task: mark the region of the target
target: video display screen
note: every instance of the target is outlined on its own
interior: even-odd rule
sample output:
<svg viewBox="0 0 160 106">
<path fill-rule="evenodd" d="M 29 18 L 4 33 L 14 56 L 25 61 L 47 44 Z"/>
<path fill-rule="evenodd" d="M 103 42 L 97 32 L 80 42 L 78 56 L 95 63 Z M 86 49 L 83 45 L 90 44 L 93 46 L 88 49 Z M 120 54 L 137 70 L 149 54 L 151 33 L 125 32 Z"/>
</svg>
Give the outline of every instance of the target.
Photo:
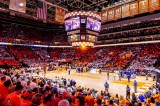
<svg viewBox="0 0 160 106">
<path fill-rule="evenodd" d="M 79 29 L 80 27 L 80 17 L 75 17 L 77 18 L 73 18 L 66 20 L 65 21 L 65 30 L 68 31 L 76 29 Z"/>
<path fill-rule="evenodd" d="M 66 20 L 65 23 L 65 30 L 67 31 L 72 30 L 72 20 L 70 19 L 68 20 Z"/>
<path fill-rule="evenodd" d="M 75 34 L 73 35 L 68 37 L 68 41 L 71 42 L 79 41 L 80 39 L 80 35 L 79 34 Z"/>
<path fill-rule="evenodd" d="M 101 22 L 95 19 L 88 17 L 87 18 L 87 23 L 86 28 L 94 31 L 100 32 L 101 28 Z"/>
<path fill-rule="evenodd" d="M 87 35 L 87 40 L 91 42 L 94 42 L 98 39 L 96 37 L 91 35 Z"/>
<path fill-rule="evenodd" d="M 91 18 L 87 17 L 87 23 L 86 27 L 87 29 L 91 29 L 92 30 L 94 22 L 95 21 Z"/>
<path fill-rule="evenodd" d="M 75 17 L 77 18 L 72 18 L 72 29 L 74 30 L 75 29 L 79 29 L 80 27 L 80 17 Z"/>
</svg>

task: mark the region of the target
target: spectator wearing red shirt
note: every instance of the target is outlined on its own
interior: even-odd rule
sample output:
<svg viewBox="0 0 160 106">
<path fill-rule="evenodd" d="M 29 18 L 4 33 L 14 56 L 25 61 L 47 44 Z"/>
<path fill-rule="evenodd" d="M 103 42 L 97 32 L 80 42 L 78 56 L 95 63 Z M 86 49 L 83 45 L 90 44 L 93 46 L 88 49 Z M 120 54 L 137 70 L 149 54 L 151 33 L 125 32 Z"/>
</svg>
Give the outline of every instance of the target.
<svg viewBox="0 0 160 106">
<path fill-rule="evenodd" d="M 22 106 L 22 102 L 21 104 L 22 101 L 20 96 L 19 95 L 21 92 L 23 88 L 23 86 L 21 85 L 16 85 L 14 92 L 8 95 L 6 99 L 6 103 L 5 101 L 6 106 Z"/>
</svg>

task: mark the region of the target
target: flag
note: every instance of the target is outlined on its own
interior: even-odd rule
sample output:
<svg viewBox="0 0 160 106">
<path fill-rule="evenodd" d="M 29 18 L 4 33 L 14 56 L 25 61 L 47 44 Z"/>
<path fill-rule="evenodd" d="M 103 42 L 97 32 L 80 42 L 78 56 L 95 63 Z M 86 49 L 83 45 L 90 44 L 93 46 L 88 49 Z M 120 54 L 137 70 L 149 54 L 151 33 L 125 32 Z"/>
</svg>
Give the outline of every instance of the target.
<svg viewBox="0 0 160 106">
<path fill-rule="evenodd" d="M 56 21 L 62 23 L 64 23 L 65 10 L 61 8 L 57 7 L 56 7 L 55 20 Z"/>
<path fill-rule="evenodd" d="M 37 18 L 44 19 L 46 20 L 47 18 L 47 3 L 46 2 L 37 0 Z"/>
<path fill-rule="evenodd" d="M 10 0 L 9 9 L 20 12 L 25 13 L 26 11 L 26 0 Z"/>
</svg>

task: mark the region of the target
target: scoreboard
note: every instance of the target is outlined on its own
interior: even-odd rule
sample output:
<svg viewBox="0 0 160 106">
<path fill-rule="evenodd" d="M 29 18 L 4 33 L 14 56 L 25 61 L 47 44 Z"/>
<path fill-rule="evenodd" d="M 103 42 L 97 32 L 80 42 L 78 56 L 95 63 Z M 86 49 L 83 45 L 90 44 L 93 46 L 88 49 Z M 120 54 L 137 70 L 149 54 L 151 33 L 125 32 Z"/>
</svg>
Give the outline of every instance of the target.
<svg viewBox="0 0 160 106">
<path fill-rule="evenodd" d="M 72 45 L 73 46 L 85 45 L 85 46 L 89 45 L 87 46 L 93 46 L 94 44 L 97 40 L 97 36 L 99 36 L 99 33 L 101 29 L 101 16 L 98 14 L 92 12 L 78 11 L 74 11 L 76 12 L 72 12 L 65 15 L 65 31 L 66 31 L 68 36 L 68 40 Z M 105 12 L 104 15 L 106 15 Z"/>
</svg>

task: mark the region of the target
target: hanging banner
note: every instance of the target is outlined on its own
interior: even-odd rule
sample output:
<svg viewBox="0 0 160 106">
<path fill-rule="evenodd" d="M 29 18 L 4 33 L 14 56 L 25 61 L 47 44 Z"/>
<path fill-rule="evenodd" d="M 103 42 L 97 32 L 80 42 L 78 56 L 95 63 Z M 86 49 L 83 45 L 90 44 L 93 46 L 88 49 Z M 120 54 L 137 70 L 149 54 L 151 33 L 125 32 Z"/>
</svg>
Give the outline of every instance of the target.
<svg viewBox="0 0 160 106">
<path fill-rule="evenodd" d="M 108 11 L 108 21 L 114 20 L 114 8 L 110 9 Z"/>
<path fill-rule="evenodd" d="M 130 16 L 133 16 L 138 14 L 138 2 L 133 2 L 131 3 L 130 4 L 130 8 L 129 6 L 130 10 Z"/>
<path fill-rule="evenodd" d="M 20 12 L 25 13 L 26 11 L 26 0 L 10 0 L 9 9 Z"/>
<path fill-rule="evenodd" d="M 114 8 L 114 12 L 115 14 L 114 18 L 115 20 L 120 19 L 122 14 L 121 13 L 121 6 L 118 6 Z"/>
<path fill-rule="evenodd" d="M 57 7 L 56 6 L 55 17 L 55 21 L 62 23 L 64 23 L 65 10 L 61 8 Z"/>
<path fill-rule="evenodd" d="M 140 15 L 142 13 L 148 12 L 148 0 L 141 0 L 143 1 L 139 1 L 139 11 Z"/>
<path fill-rule="evenodd" d="M 149 0 L 149 10 L 150 12 L 160 9 L 160 1 L 158 0 Z"/>
<path fill-rule="evenodd" d="M 126 5 L 122 5 L 122 18 L 124 18 L 130 16 L 129 5 L 130 4 L 124 4 Z"/>
<path fill-rule="evenodd" d="M 102 23 L 106 22 L 107 21 L 107 17 L 108 13 L 107 15 L 107 10 L 103 10 L 105 11 L 102 11 L 101 15 L 101 19 Z"/>
</svg>

